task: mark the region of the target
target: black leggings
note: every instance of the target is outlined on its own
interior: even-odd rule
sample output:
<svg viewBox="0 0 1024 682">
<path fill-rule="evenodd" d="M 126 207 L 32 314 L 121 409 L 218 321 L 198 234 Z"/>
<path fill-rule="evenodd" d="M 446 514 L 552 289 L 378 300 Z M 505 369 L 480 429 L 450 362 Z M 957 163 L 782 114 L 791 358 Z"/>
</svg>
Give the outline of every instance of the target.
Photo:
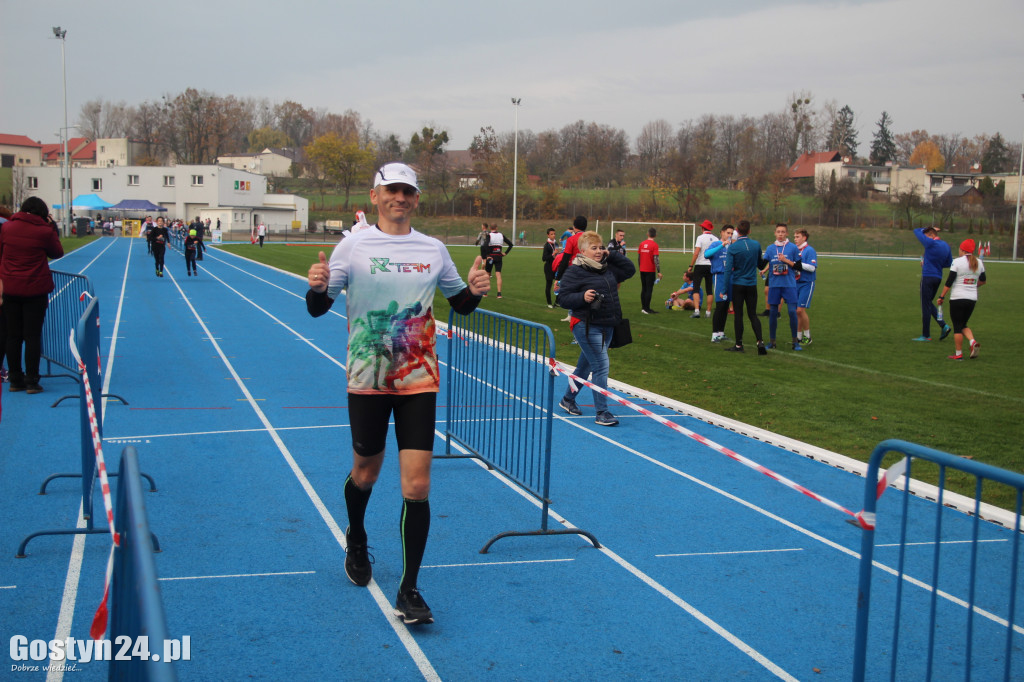
<svg viewBox="0 0 1024 682">
<path fill-rule="evenodd" d="M 5 296 L 2 311 L 6 319 L 6 354 L 12 383 L 22 383 L 26 378 L 29 383 L 35 383 L 39 381 L 42 344 L 42 334 L 48 303 L 48 296 L 43 294 L 38 296 L 25 297 L 15 296 Z M 22 350 L 24 346 L 24 371 L 22 363 Z"/>
<path fill-rule="evenodd" d="M 742 345 L 744 329 L 743 318 L 744 306 L 746 306 L 746 311 L 756 339 L 759 343 L 763 340 L 761 323 L 757 314 L 757 297 L 758 285 L 742 285 L 734 284 L 732 290 L 732 294 L 734 310 L 734 327 L 735 341 L 736 345 Z"/>
<path fill-rule="evenodd" d="M 711 265 L 695 265 L 693 269 L 692 280 L 694 289 L 701 288 L 707 297 L 712 297 L 718 292 L 713 291 L 714 284 L 711 272 Z M 704 306 L 710 311 L 710 301 Z M 713 298 L 709 300 L 716 300 Z"/>
<path fill-rule="evenodd" d="M 968 327 L 968 323 L 976 304 L 976 300 L 966 299 L 950 299 L 950 317 L 954 333 L 958 334 L 962 333 L 963 329 Z"/>
<path fill-rule="evenodd" d="M 152 250 L 155 261 L 156 270 L 162 272 L 164 268 L 164 259 L 166 247 L 162 244 L 153 244 Z"/>
</svg>

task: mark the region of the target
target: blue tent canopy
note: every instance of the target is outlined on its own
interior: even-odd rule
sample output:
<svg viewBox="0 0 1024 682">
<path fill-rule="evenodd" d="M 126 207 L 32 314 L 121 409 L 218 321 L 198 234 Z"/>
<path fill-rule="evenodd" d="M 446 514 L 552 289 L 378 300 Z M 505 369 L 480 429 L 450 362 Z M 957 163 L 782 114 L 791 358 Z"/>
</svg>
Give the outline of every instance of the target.
<svg viewBox="0 0 1024 682">
<path fill-rule="evenodd" d="M 76 197 L 72 200 L 72 209 L 77 210 L 104 210 L 109 208 L 114 205 L 102 199 L 96 194 L 83 194 Z M 53 209 L 59 209 L 64 208 L 60 205 L 55 205 Z"/>
<path fill-rule="evenodd" d="M 125 211 L 163 212 L 167 212 L 167 208 L 154 204 L 147 200 L 136 200 L 126 199 L 110 207 L 110 210 Z"/>
</svg>

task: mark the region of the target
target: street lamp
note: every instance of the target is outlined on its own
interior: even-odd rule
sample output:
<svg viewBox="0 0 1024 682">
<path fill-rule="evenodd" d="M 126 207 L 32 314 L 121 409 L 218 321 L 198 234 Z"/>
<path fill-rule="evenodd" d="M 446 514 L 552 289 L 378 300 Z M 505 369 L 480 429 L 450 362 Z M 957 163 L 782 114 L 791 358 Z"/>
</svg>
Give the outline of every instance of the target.
<svg viewBox="0 0 1024 682">
<path fill-rule="evenodd" d="M 512 229 L 514 239 L 518 239 L 518 233 L 516 229 L 517 199 L 517 190 L 518 172 L 517 168 L 518 162 L 518 110 L 521 103 L 521 98 L 513 98 L 510 99 L 515 109 L 514 157 L 513 197 L 513 218 Z"/>
<path fill-rule="evenodd" d="M 61 193 L 62 203 L 64 210 L 64 236 L 70 236 L 70 205 L 72 196 L 71 185 L 71 171 L 68 156 L 68 144 L 67 133 L 68 127 L 67 104 L 67 79 L 66 74 L 65 39 L 67 31 L 58 26 L 52 28 L 54 37 L 61 41 L 63 88 L 64 122 L 64 128 L 63 151 L 61 169 L 62 186 Z M 65 175 L 65 165 L 68 167 Z"/>
<path fill-rule="evenodd" d="M 1024 185 L 1024 135 L 1022 135 L 1022 143 L 1018 174 L 1018 190 L 1016 210 L 1014 236 L 1012 258 L 1010 259 L 1015 261 L 1017 257 L 1018 239 L 1020 221 L 1022 189 L 1022 185 Z M 1024 98 L 1024 93 L 1021 97 Z"/>
</svg>

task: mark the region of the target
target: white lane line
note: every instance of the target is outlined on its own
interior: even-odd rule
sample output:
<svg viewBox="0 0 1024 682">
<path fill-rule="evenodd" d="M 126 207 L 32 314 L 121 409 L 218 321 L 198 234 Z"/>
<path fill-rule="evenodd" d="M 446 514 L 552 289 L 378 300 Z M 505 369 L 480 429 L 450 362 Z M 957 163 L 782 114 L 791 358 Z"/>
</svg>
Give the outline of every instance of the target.
<svg viewBox="0 0 1024 682">
<path fill-rule="evenodd" d="M 860 553 L 815 533 L 754 504 L 643 453 L 593 430 L 566 419 L 565 422 L 636 456 L 750 509 L 819 542 L 860 561 Z M 928 592 L 933 592 L 944 599 L 963 608 L 970 608 L 968 602 L 945 591 L 939 589 L 921 580 L 904 573 L 903 580 Z M 1010 623 L 1001 617 L 977 606 L 973 606 L 973 612 L 1004 627 L 1010 627 Z M 873 566 L 897 578 L 899 571 L 876 560 L 872 560 Z M 1024 635 L 1024 626 L 1013 624 L 1013 630 Z"/>
<path fill-rule="evenodd" d="M 789 552 L 804 551 L 804 548 L 784 548 L 780 549 L 743 550 L 730 551 L 687 553 L 656 554 L 655 557 L 677 557 L 700 556 L 718 556 L 727 555 L 750 554 L 757 554 L 781 552 Z"/>
<path fill-rule="evenodd" d="M 339 545 L 344 550 L 346 546 L 344 533 L 313 486 L 297 463 L 278 433 L 258 404 L 220 346 L 184 291 L 172 275 L 172 282 L 210 341 L 221 360 L 234 379 L 240 391 L 245 395 L 252 410 L 263 424 L 274 443 Z M 440 682 L 440 677 L 406 626 L 398 619 L 393 616 L 392 606 L 377 583 L 371 579 L 367 589 L 424 678 L 432 682 Z M 226 287 L 258 309 L 273 318 L 268 312 L 218 278 L 214 277 Z M 323 353 L 319 348 L 310 344 L 316 350 Z"/>
<path fill-rule="evenodd" d="M 17 586 L 15 585 L 12 585 L 8 586 L 0 586 L 0 589 L 16 589 Z"/>
<path fill-rule="evenodd" d="M 260 577 L 300 575 L 315 574 L 317 571 L 293 571 L 289 572 L 270 572 L 242 574 L 230 574 L 216 575 L 194 576 L 170 577 L 157 578 L 160 581 L 202 580 L 211 579 L 226 579 Z"/>
<path fill-rule="evenodd" d="M 85 546 L 86 534 L 75 535 L 63 592 L 54 640 L 66 640 L 70 633 L 73 621 Z M 124 303 L 133 243 L 129 242 L 128 255 L 126 259 L 118 305 L 115 317 L 113 337 L 105 366 L 106 371 L 101 392 L 103 396 L 108 395 L 118 334 Z M 50 670 L 47 675 L 47 682 L 62 682 L 64 671 L 55 665 L 56 670 Z M 78 273 L 81 274 L 112 246 L 117 240 L 111 240 L 111 244 L 105 248 Z M 77 528 L 86 528 L 86 523 L 83 517 L 83 510 L 80 502 Z M 101 425 L 105 415 L 108 398 L 103 397 L 101 401 L 100 419 Z"/>
<path fill-rule="evenodd" d="M 938 543 L 942 545 L 957 544 L 971 544 L 973 540 L 949 540 L 947 541 L 941 541 Z M 903 546 L 934 546 L 936 542 L 906 542 Z M 979 539 L 977 543 L 999 543 L 1008 542 L 1008 539 Z M 875 544 L 875 548 L 884 547 L 898 547 L 901 543 L 886 543 L 882 544 Z"/>
<path fill-rule="evenodd" d="M 796 678 L 702 612 L 665 587 L 601 543 L 600 551 L 638 579 L 682 609 L 780 679 L 796 682 Z M 472 461 L 536 507 L 543 509 L 542 503 L 496 470 L 488 468 L 487 464 L 478 458 L 472 458 Z M 548 512 L 550 517 L 566 528 L 574 530 L 579 529 L 549 507 Z M 444 435 L 439 431 L 435 431 L 436 435 L 444 441 Z M 453 442 L 452 446 L 460 450 L 465 454 L 465 450 Z"/>
<path fill-rule="evenodd" d="M 512 561 L 486 562 L 465 563 L 457 564 L 426 565 L 420 568 L 446 568 L 469 567 L 504 565 L 518 565 L 544 563 L 571 562 L 575 560 L 571 558 L 564 558 L 562 559 L 530 560 Z"/>
</svg>

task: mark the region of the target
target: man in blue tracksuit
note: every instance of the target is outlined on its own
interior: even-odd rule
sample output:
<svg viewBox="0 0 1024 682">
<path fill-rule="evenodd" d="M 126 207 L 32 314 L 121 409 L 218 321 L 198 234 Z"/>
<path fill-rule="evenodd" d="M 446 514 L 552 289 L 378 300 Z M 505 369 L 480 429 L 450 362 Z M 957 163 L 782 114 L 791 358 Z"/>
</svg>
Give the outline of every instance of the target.
<svg viewBox="0 0 1024 682">
<path fill-rule="evenodd" d="M 779 306 L 782 300 L 786 301 L 793 351 L 802 351 L 797 336 L 797 316 L 796 312 L 797 294 L 795 271 L 797 263 L 800 259 L 799 248 L 788 239 L 788 226 L 784 223 L 777 223 L 775 230 L 776 240 L 765 249 L 764 258 L 770 265 L 768 272 L 768 303 L 770 311 L 769 322 L 769 341 L 768 348 L 772 349 L 776 348 L 776 334 L 779 315 Z"/>
<path fill-rule="evenodd" d="M 933 317 L 942 327 L 940 340 L 945 339 L 952 329 L 943 322 L 933 300 L 941 284 L 943 271 L 952 264 L 951 248 L 937 236 L 939 229 L 936 225 L 925 228 L 915 228 L 914 234 L 924 247 L 924 253 L 922 257 L 922 273 L 920 285 L 920 297 L 922 313 L 922 334 L 913 341 L 930 341 L 930 324 Z"/>
<path fill-rule="evenodd" d="M 729 246 L 726 258 L 723 287 L 720 292 L 716 287 L 715 296 L 717 301 L 724 301 L 731 291 L 734 309 L 734 329 L 736 345 L 725 348 L 726 351 L 743 352 L 743 336 L 744 330 L 742 318 L 745 306 L 757 343 L 758 355 L 767 355 L 763 341 L 761 323 L 757 316 L 757 289 L 758 271 L 766 266 L 768 262 L 763 259 L 760 244 L 749 237 L 750 227 L 749 221 L 743 220 L 738 223 L 736 231 L 738 238 Z"/>
</svg>

